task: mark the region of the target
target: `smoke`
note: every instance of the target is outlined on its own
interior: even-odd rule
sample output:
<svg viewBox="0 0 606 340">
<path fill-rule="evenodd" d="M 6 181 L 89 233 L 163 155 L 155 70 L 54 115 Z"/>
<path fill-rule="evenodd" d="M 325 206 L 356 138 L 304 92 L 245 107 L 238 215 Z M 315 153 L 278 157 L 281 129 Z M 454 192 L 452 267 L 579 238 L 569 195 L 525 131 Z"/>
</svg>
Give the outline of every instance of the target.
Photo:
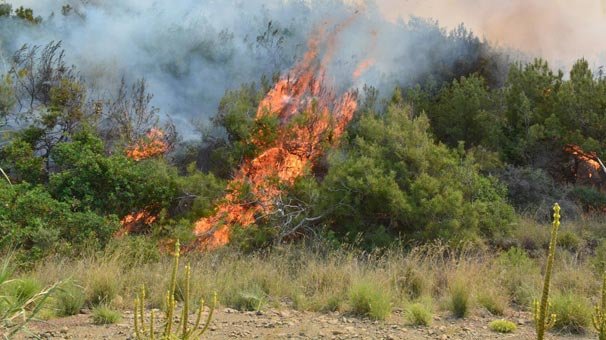
<svg viewBox="0 0 606 340">
<path fill-rule="evenodd" d="M 447 27 L 454 27 L 462 22 L 476 34 L 484 37 L 493 43 L 518 49 L 534 56 L 539 56 L 547 59 L 553 64 L 564 67 L 569 66 L 578 58 L 584 57 L 597 66 L 606 60 L 606 49 L 602 43 L 603 35 L 606 30 L 606 0 L 579 0 L 575 1 L 559 0 L 518 0 L 504 1 L 482 0 L 409 0 L 405 1 L 395 0 L 379 0 L 381 12 L 392 20 L 412 15 L 434 18 Z"/>
<path fill-rule="evenodd" d="M 0 68 L 13 51 L 25 44 L 44 45 L 51 41 L 62 41 L 67 60 L 75 65 L 86 80 L 93 96 L 106 97 L 112 95 L 122 76 L 131 81 L 144 77 L 154 95 L 153 104 L 166 114 L 170 114 L 182 134 L 192 136 L 191 119 L 205 119 L 212 115 L 225 91 L 288 70 L 305 51 L 308 38 L 320 30 L 340 30 L 330 49 L 334 54 L 327 69 L 327 79 L 332 80 L 338 90 L 362 87 L 365 83 L 374 86 L 386 94 L 396 85 L 410 85 L 427 73 L 448 76 L 454 62 L 477 58 L 478 46 L 463 33 L 449 37 L 437 25 L 418 19 L 394 20 L 393 13 L 426 15 L 439 17 L 448 14 L 449 4 L 435 13 L 426 13 L 421 1 L 409 8 L 400 1 L 302 0 L 191 0 L 165 1 L 131 0 L 71 0 L 61 3 L 51 0 L 13 0 L 11 5 L 29 7 L 44 18 L 41 25 L 28 25 L 19 20 L 0 18 Z M 73 8 L 68 15 L 62 15 L 61 6 L 67 3 Z M 500 33 L 482 26 L 484 35 Z M 362 62 L 366 66 L 363 73 L 355 70 Z M 469 8 L 474 1 L 461 1 Z M 478 6 L 487 10 L 488 5 Z"/>
</svg>

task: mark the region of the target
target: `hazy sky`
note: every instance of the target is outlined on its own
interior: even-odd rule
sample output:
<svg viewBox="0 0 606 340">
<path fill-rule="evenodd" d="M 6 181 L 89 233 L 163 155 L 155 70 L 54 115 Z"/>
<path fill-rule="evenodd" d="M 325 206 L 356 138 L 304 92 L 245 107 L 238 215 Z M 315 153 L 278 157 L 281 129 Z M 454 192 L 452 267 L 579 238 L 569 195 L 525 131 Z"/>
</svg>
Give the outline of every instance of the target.
<svg viewBox="0 0 606 340">
<path fill-rule="evenodd" d="M 412 15 L 435 18 L 442 25 L 452 28 L 462 22 L 475 33 L 501 45 L 513 47 L 534 54 L 544 56 L 555 62 L 567 63 L 582 56 L 595 62 L 599 59 L 604 60 L 606 49 L 606 0 L 600 0 L 465 0 L 377 0 L 382 12 L 391 19 Z"/>
</svg>

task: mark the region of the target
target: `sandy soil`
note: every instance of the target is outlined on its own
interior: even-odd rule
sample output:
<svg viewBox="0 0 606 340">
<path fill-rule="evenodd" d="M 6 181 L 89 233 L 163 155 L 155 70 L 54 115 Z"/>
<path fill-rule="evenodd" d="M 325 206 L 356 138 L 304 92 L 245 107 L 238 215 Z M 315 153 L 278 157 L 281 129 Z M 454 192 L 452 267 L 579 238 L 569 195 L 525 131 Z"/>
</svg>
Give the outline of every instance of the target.
<svg viewBox="0 0 606 340">
<path fill-rule="evenodd" d="M 203 338 L 212 339 L 409 339 L 413 340 L 422 339 L 534 339 L 534 332 L 529 313 L 514 312 L 506 317 L 518 324 L 518 330 L 511 334 L 498 334 L 489 330 L 487 324 L 495 318 L 489 315 L 475 315 L 463 320 L 459 320 L 444 316 L 435 316 L 431 327 L 415 327 L 407 324 L 401 311 L 395 311 L 391 318 L 384 323 L 337 313 L 324 314 L 289 310 L 268 310 L 262 313 L 238 311 L 226 308 L 216 310 L 210 329 Z M 124 312 L 122 321 L 113 325 L 97 326 L 92 324 L 90 315 L 84 310 L 84 313 L 70 317 L 50 320 L 45 322 L 34 322 L 29 327 L 32 333 L 44 339 L 134 339 L 133 328 L 133 314 L 129 311 Z M 594 339 L 596 334 L 574 335 L 554 334 L 550 333 L 547 339 Z M 22 334 L 17 339 L 28 339 L 34 336 Z"/>
</svg>

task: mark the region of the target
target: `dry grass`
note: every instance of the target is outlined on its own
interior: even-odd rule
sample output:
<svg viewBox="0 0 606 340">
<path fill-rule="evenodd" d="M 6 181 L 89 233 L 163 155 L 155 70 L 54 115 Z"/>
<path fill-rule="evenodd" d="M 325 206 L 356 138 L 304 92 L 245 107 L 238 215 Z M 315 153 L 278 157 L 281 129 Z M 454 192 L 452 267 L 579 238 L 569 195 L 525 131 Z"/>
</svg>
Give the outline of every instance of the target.
<svg viewBox="0 0 606 340">
<path fill-rule="evenodd" d="M 216 290 L 220 305 L 253 310 L 286 306 L 300 310 L 321 311 L 361 312 L 361 306 L 368 302 L 379 311 L 366 310 L 361 313 L 376 318 L 386 318 L 392 307 L 407 311 L 411 305 L 420 301 L 435 301 L 437 309 L 428 307 L 429 311 L 442 312 L 450 310 L 460 318 L 485 309 L 496 315 L 508 315 L 508 309 L 526 309 L 539 291 L 541 280 L 541 264 L 544 256 L 532 257 L 523 249 L 495 252 L 472 246 L 459 245 L 453 248 L 439 242 L 404 250 L 395 248 L 371 254 L 350 248 L 326 250 L 320 247 L 290 246 L 278 247 L 264 253 L 244 254 L 228 249 L 209 253 L 185 255 L 182 261 L 192 263 L 191 295 L 194 301 L 203 296 L 208 302 Z M 89 305 L 109 305 L 113 308 L 132 309 L 135 296 L 143 283 L 147 288 L 148 308 L 163 308 L 163 299 L 168 286 L 171 258 L 165 254 L 154 261 L 148 262 L 131 258 L 133 251 L 127 245 L 115 245 L 109 254 L 91 254 L 78 259 L 51 258 L 24 276 L 31 276 L 45 285 L 68 277 L 82 287 Z M 558 291 L 571 293 L 592 301 L 599 294 L 600 280 L 594 265 L 595 259 L 585 253 L 561 251 L 556 258 L 553 286 Z"/>
</svg>

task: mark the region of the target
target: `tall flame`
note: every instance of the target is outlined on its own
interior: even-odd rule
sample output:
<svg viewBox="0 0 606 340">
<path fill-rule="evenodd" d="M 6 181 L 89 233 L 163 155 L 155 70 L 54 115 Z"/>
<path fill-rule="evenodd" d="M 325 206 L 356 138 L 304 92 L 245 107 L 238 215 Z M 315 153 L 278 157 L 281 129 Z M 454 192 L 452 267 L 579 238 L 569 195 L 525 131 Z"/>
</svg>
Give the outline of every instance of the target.
<svg viewBox="0 0 606 340">
<path fill-rule="evenodd" d="M 230 191 L 216 209 L 213 215 L 196 222 L 194 230 L 198 240 L 197 246 L 201 249 L 211 249 L 224 245 L 229 242 L 231 228 L 235 226 L 248 227 L 254 223 L 256 215 L 271 212 L 273 203 L 281 193 L 280 186 L 293 184 L 296 179 L 304 174 L 306 168 L 323 154 L 325 142 L 335 145 L 340 138 L 357 107 L 356 94 L 351 91 L 339 96 L 325 85 L 325 67 L 331 59 L 336 36 L 343 28 L 351 23 L 353 17 L 338 25 L 328 34 L 323 30 L 314 35 L 308 42 L 308 49 L 303 57 L 288 74 L 280 79 L 260 103 L 257 109 L 256 118 L 275 117 L 280 121 L 276 139 L 269 145 L 262 145 L 260 141 L 252 141 L 261 151 L 257 157 L 245 160 L 229 185 Z M 354 78 L 359 76 L 364 69 L 372 65 L 372 61 L 366 61 L 356 69 Z M 294 121 L 295 117 L 303 119 L 304 124 L 298 124 Z"/>
</svg>

